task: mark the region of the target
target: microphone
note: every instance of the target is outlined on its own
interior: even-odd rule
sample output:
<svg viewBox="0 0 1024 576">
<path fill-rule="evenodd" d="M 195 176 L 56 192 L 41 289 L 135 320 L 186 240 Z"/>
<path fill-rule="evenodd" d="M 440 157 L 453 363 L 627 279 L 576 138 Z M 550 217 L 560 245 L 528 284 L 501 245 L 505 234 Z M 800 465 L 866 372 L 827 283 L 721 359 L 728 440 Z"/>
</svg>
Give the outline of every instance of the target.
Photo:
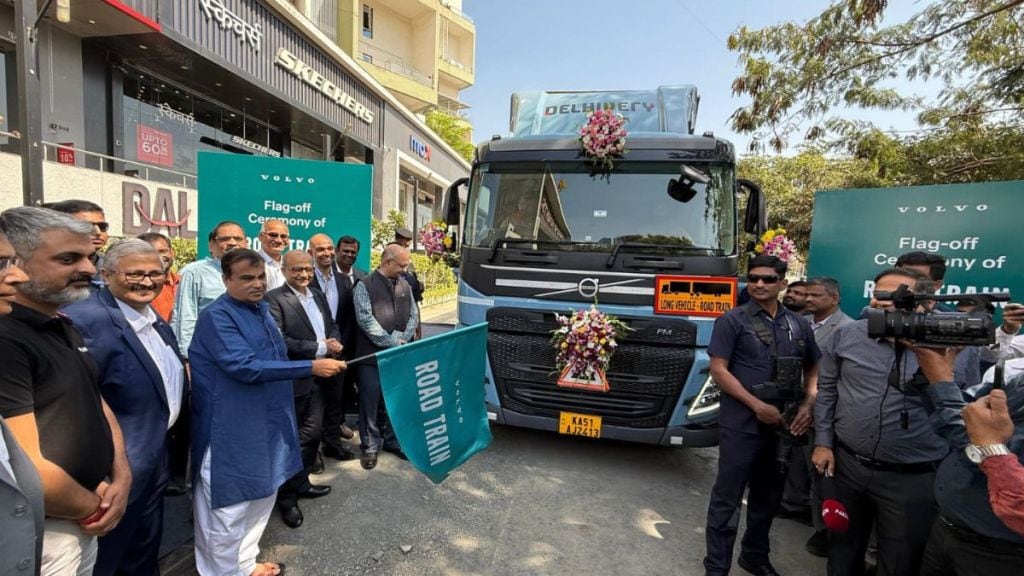
<svg viewBox="0 0 1024 576">
<path fill-rule="evenodd" d="M 837 498 L 836 490 L 833 477 L 827 475 L 823 475 L 820 480 L 820 484 L 822 493 L 822 502 L 821 513 L 824 524 L 829 531 L 836 532 L 846 532 L 849 526 L 849 517 L 846 508 Z"/>
</svg>

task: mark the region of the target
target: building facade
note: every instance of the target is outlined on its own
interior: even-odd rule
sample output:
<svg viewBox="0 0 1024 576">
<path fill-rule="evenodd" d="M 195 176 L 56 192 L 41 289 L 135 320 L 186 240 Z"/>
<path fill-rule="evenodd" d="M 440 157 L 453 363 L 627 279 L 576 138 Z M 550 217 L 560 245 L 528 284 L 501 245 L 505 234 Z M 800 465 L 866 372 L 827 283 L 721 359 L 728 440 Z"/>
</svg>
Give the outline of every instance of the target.
<svg viewBox="0 0 1024 576">
<path fill-rule="evenodd" d="M 370 164 L 374 167 L 373 214 L 382 218 L 390 207 L 402 207 L 412 222 L 418 222 L 416 201 L 402 181 L 402 157 L 425 159 L 410 150 L 410 133 L 427 153 L 426 170 L 405 171 L 422 177 L 438 202 L 437 188 L 468 174 L 469 165 L 439 139 L 375 79 L 339 49 L 289 3 L 282 0 L 107 0 L 91 3 L 89 12 L 72 10 L 72 22 L 64 26 L 46 19 L 40 29 L 39 55 L 47 161 L 44 165 L 45 201 L 85 197 L 103 205 L 116 234 L 137 234 L 145 227 L 190 237 L 196 233 L 196 157 L 201 150 Z M 0 59 L 5 73 L 0 79 L 0 112 L 7 120 L 0 127 L 0 166 L 5 174 L 20 172 L 17 105 L 14 44 L 5 42 L 14 35 L 13 10 L 0 4 Z M 20 178 L 4 178 L 0 186 L 0 208 L 22 203 Z"/>
<path fill-rule="evenodd" d="M 383 85 L 390 90 L 403 105 L 414 112 L 424 113 L 434 108 L 457 114 L 466 107 L 459 98 L 459 92 L 473 85 L 474 79 L 476 30 L 472 19 L 462 11 L 462 0 L 291 0 L 298 10 Z"/>
</svg>

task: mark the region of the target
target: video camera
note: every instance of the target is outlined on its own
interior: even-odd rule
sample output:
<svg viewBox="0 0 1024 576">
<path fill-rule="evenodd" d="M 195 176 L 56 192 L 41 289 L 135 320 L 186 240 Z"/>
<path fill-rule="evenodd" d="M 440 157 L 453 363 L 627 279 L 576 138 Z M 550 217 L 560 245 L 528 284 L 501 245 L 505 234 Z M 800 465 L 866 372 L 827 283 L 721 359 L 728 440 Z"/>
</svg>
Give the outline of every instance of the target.
<svg viewBox="0 0 1024 576">
<path fill-rule="evenodd" d="M 920 346 L 944 347 L 953 346 L 986 346 L 994 343 L 996 325 L 991 314 L 985 310 L 986 305 L 995 302 L 1005 302 L 1010 300 L 1009 292 L 981 294 L 951 295 L 914 294 L 907 285 L 901 285 L 895 292 L 877 291 L 873 294 L 876 300 L 892 300 L 894 309 L 870 309 L 866 311 L 869 338 L 884 338 L 907 339 Z M 975 310 L 970 312 L 940 312 L 934 311 L 916 312 L 918 305 L 924 302 L 969 302 L 975 304 Z"/>
</svg>

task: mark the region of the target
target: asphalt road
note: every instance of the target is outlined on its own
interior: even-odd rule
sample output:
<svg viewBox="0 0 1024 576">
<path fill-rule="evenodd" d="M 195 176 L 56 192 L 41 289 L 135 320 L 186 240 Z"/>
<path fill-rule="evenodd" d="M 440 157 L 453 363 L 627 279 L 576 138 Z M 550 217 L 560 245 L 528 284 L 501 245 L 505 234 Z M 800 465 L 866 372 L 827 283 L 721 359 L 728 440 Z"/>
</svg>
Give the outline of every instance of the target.
<svg viewBox="0 0 1024 576">
<path fill-rule="evenodd" d="M 376 574 L 393 576 L 530 575 L 702 575 L 705 512 L 717 465 L 717 449 L 673 449 L 563 436 L 551 433 L 494 426 L 492 446 L 469 461 L 442 484 L 435 485 L 404 462 L 384 453 L 376 469 L 364 472 L 357 461 L 339 463 L 328 459 L 326 472 L 313 478 L 315 483 L 332 485 L 334 493 L 322 499 L 301 502 L 306 522 L 297 530 L 288 529 L 275 513 L 263 537 L 261 559 L 286 562 L 289 576 Z M 804 544 L 812 529 L 792 521 L 777 520 L 772 533 L 773 563 L 786 576 L 824 575 L 824 561 L 806 554 Z M 186 545 L 165 562 L 165 574 L 194 574 Z"/>
</svg>

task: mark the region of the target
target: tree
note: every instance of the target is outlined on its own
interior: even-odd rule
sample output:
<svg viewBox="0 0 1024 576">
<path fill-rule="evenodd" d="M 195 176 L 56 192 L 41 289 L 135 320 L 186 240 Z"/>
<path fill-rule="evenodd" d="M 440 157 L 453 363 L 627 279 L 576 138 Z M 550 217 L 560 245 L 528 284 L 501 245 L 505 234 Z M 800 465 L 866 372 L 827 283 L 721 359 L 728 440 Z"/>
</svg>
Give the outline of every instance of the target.
<svg viewBox="0 0 1024 576">
<path fill-rule="evenodd" d="M 892 184 L 891 180 L 879 176 L 877 166 L 869 159 L 832 159 L 815 150 L 806 150 L 795 156 L 758 156 L 741 159 L 738 165 L 738 176 L 757 182 L 765 192 L 768 206 L 769 228 L 785 228 L 789 237 L 802 255 L 806 256 L 809 245 L 815 193 L 822 190 L 856 187 L 878 187 Z"/>
<path fill-rule="evenodd" d="M 742 27 L 728 38 L 728 49 L 739 52 L 744 71 L 733 81 L 733 93 L 750 97 L 751 103 L 732 114 L 732 126 L 736 131 L 753 134 L 752 148 L 783 150 L 792 135 L 807 126 L 803 138 L 810 141 L 830 138 L 833 145 L 855 150 L 863 137 L 874 137 L 871 123 L 850 121 L 831 114 L 837 106 L 914 111 L 920 124 L 946 134 L 965 133 L 966 140 L 979 136 L 1007 137 L 1007 131 L 1020 133 L 1024 102 L 1024 0 L 941 0 L 930 3 L 905 22 L 881 26 L 888 0 L 839 0 L 802 26 L 788 21 L 756 31 Z M 903 93 L 892 86 L 899 80 L 936 82 L 941 87 L 934 98 Z M 1000 150 L 993 156 L 977 157 L 968 162 L 981 166 L 1005 161 L 1011 150 Z M 957 168 L 952 164 L 932 167 L 941 172 L 956 173 Z M 1012 149 L 1012 157 L 1019 162 L 1022 154 Z"/>
<path fill-rule="evenodd" d="M 438 109 L 434 109 L 427 113 L 425 120 L 427 126 L 449 145 L 461 156 L 468 161 L 472 161 L 475 149 L 469 138 L 471 127 L 465 120 L 459 117 Z"/>
</svg>

